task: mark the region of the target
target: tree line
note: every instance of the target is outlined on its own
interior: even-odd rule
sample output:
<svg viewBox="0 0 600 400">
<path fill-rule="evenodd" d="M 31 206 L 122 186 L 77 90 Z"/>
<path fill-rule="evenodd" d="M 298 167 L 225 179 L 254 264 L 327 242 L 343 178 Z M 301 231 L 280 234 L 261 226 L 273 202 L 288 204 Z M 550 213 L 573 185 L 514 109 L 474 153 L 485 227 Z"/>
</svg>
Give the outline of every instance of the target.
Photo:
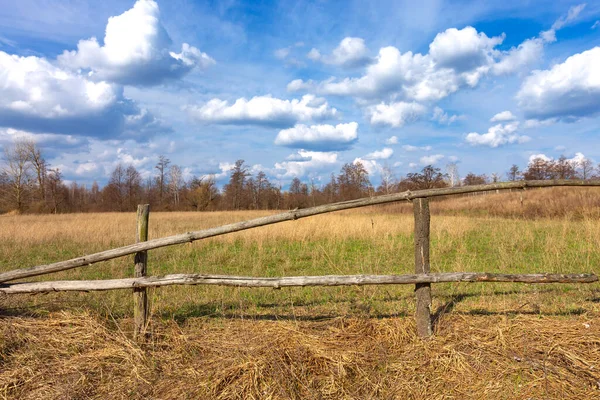
<svg viewBox="0 0 600 400">
<path fill-rule="evenodd" d="M 371 196 L 413 190 L 437 188 L 449 186 L 481 184 L 503 180 L 502 174 L 478 175 L 470 172 L 462 180 L 458 175 L 457 164 L 449 164 L 445 172 L 431 165 L 397 179 L 389 167 L 383 167 L 379 173 L 380 183 L 376 188 L 372 185 L 369 174 L 361 163 L 348 163 L 342 166 L 338 174 L 331 174 L 327 182 L 319 185 L 313 179 L 305 183 L 297 177 L 293 178 L 287 191 L 270 181 L 262 170 L 253 174 L 243 160 L 237 160 L 229 173 L 229 180 L 220 190 L 213 176 L 195 176 L 187 180 L 183 178 L 183 169 L 161 154 L 154 168 L 154 175 L 144 179 L 138 170 L 132 165 L 117 164 L 111 173 L 107 184 L 101 188 L 96 181 L 90 187 L 73 182 L 66 184 L 59 168 L 53 168 L 47 163 L 39 146 L 31 140 L 21 140 L 4 148 L 4 155 L 0 178 L 0 212 L 39 213 L 95 212 L 108 211 L 134 211 L 139 203 L 149 203 L 154 211 L 175 211 L 258 210 L 302 208 Z M 576 162 L 561 156 L 557 161 L 538 157 L 532 160 L 523 172 L 514 164 L 506 173 L 507 180 L 582 179 L 598 179 L 600 171 L 591 161 L 584 159 Z"/>
</svg>

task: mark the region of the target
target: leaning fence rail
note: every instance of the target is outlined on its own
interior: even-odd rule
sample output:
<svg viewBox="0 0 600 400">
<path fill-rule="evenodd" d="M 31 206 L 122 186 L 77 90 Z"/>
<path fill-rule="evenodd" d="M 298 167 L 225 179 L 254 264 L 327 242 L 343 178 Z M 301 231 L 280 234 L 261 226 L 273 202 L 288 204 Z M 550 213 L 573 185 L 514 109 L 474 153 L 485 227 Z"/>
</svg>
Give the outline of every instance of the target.
<svg viewBox="0 0 600 400">
<path fill-rule="evenodd" d="M 138 210 L 136 244 L 116 248 L 60 262 L 7 271 L 0 274 L 0 293 L 10 294 L 61 291 L 78 291 L 134 289 L 135 335 L 139 334 L 147 324 L 148 308 L 145 288 L 170 285 L 195 285 L 204 284 L 247 287 L 330 286 L 353 285 L 415 284 L 417 332 L 422 338 L 432 335 L 431 314 L 431 297 L 430 284 L 444 282 L 510 282 L 533 283 L 591 283 L 599 281 L 595 274 L 503 274 L 481 273 L 430 273 L 429 252 L 430 237 L 429 232 L 430 225 L 429 198 L 459 194 L 516 189 L 565 186 L 591 187 L 600 186 L 600 181 L 553 180 L 549 181 L 519 181 L 460 187 L 419 190 L 347 201 L 292 211 L 203 230 L 151 240 L 147 240 L 149 205 L 139 205 Z M 415 275 L 372 275 L 314 276 L 267 278 L 191 274 L 180 274 L 150 277 L 146 276 L 146 251 L 158 248 L 181 244 L 258 227 L 331 212 L 367 206 L 396 202 L 405 200 L 413 200 L 415 227 Z M 14 280 L 53 273 L 90 265 L 135 253 L 135 278 L 88 281 L 68 281 L 13 283 L 5 283 Z"/>
</svg>

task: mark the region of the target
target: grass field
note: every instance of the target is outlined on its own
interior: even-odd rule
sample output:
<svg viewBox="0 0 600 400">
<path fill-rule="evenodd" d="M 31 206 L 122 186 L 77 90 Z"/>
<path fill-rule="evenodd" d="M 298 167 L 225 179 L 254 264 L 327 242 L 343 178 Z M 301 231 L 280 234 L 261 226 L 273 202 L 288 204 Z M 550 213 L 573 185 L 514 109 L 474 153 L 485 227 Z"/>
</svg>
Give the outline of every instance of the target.
<svg viewBox="0 0 600 400">
<path fill-rule="evenodd" d="M 412 286 L 263 289 L 246 289 L 203 286 L 149 289 L 152 312 L 151 338 L 143 346 L 131 341 L 132 299 L 130 291 L 12 296 L 0 297 L 0 395 L 11 398 L 147 398 L 424 398 L 600 398 L 600 285 L 456 284 L 433 285 L 436 337 L 424 343 L 414 337 Z M 410 273 L 414 270 L 413 223 L 409 203 L 330 214 L 274 225 L 185 245 L 149 251 L 150 275 L 185 272 L 267 276 Z M 472 197 L 432 203 L 431 271 L 599 273 L 600 226 L 594 192 L 565 192 L 564 201 L 539 208 L 550 191 L 540 191 L 529 195 L 522 207 L 517 193 Z M 0 268 L 6 270 L 57 261 L 131 243 L 135 232 L 135 214 L 93 214 L 0 216 Z M 271 212 L 218 212 L 210 213 L 151 213 L 149 237 L 155 238 L 262 216 Z M 42 279 L 101 279 L 133 276 L 133 256 L 52 275 Z"/>
</svg>

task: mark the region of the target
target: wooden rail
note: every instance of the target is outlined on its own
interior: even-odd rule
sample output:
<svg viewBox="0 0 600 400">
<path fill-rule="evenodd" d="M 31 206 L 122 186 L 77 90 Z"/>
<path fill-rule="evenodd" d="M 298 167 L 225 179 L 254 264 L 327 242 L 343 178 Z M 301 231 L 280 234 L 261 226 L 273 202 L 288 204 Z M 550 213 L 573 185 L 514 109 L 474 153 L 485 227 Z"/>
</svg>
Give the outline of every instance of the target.
<svg viewBox="0 0 600 400">
<path fill-rule="evenodd" d="M 436 273 L 393 275 L 337 275 L 282 277 L 258 277 L 219 275 L 189 274 L 175 274 L 160 276 L 102 280 L 81 280 L 0 284 L 0 293 L 9 294 L 44 293 L 63 291 L 101 291 L 123 289 L 134 289 L 175 285 L 210 285 L 278 289 L 284 287 L 328 286 L 346 286 L 416 284 L 421 285 L 435 283 L 460 282 L 477 282 L 508 283 L 513 282 L 531 284 L 564 283 L 591 283 L 598 282 L 599 278 L 593 274 L 514 274 L 450 272 L 448 273 Z"/>
<path fill-rule="evenodd" d="M 600 186 L 600 181 L 552 180 L 548 181 L 522 181 L 450 188 L 430 189 L 411 192 L 411 191 L 348 201 L 291 211 L 283 213 L 198 231 L 151 240 L 109 250 L 55 263 L 13 270 L 0 273 L 0 283 L 14 280 L 57 272 L 94 264 L 103 261 L 162 247 L 181 244 L 262 226 L 288 221 L 331 212 L 399 201 L 477 192 L 533 187 L 577 186 L 581 187 Z"/>
<path fill-rule="evenodd" d="M 203 230 L 147 241 L 149 205 L 138 206 L 136 244 L 130 245 L 55 263 L 8 271 L 0 274 L 0 293 L 7 294 L 52 292 L 57 291 L 91 291 L 125 289 L 134 289 L 134 336 L 140 336 L 147 326 L 149 313 L 146 288 L 173 285 L 217 285 L 241 287 L 265 287 L 276 288 L 298 286 L 336 286 L 361 285 L 415 284 L 417 333 L 422 339 L 432 335 L 431 304 L 431 283 L 452 282 L 509 282 L 532 283 L 598 283 L 598 277 L 594 274 L 508 274 L 455 272 L 449 273 L 430 273 L 429 255 L 430 235 L 430 224 L 429 197 L 445 196 L 459 194 L 532 187 L 576 186 L 600 186 L 600 181 L 555 180 L 551 181 L 529 181 L 509 182 L 453 188 L 432 189 L 399 193 L 336 203 L 278 214 Z M 415 230 L 415 275 L 340 275 L 284 277 L 254 277 L 190 274 L 179 274 L 147 277 L 147 250 L 191 242 L 207 238 L 248 229 L 330 212 L 393 202 L 413 199 Z M 13 280 L 47 274 L 93 264 L 135 253 L 135 278 L 88 281 L 67 281 L 12 283 L 4 283 Z"/>
</svg>

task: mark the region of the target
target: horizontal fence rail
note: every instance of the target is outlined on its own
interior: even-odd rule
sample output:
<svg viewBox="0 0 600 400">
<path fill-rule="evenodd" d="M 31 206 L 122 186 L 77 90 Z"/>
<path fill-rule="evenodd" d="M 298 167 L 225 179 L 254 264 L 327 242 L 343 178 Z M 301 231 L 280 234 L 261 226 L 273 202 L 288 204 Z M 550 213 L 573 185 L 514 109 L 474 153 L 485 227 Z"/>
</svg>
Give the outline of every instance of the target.
<svg viewBox="0 0 600 400">
<path fill-rule="evenodd" d="M 151 240 L 96 253 L 64 261 L 8 271 L 0 274 L 0 283 L 30 277 L 62 271 L 84 266 L 140 252 L 163 247 L 187 243 L 199 240 L 258 227 L 307 217 L 331 212 L 407 200 L 488 191 L 545 187 L 571 186 L 586 187 L 600 186 L 600 181 L 555 180 L 543 181 L 519 181 L 460 187 L 418 190 L 347 201 L 292 211 L 208 229 Z"/>
<path fill-rule="evenodd" d="M 83 280 L 0 284 L 0 293 L 9 294 L 32 293 L 44 293 L 62 291 L 100 291 L 122 289 L 143 288 L 176 285 L 211 285 L 278 289 L 284 287 L 373 285 L 416 284 L 427 283 L 468 282 L 507 282 L 534 284 L 561 283 L 591 283 L 598 282 L 599 278 L 594 274 L 514 274 L 450 272 L 445 273 L 410 274 L 400 275 L 337 275 L 282 277 L 259 277 L 193 274 L 175 274 L 159 276 L 102 280 Z"/>
</svg>

